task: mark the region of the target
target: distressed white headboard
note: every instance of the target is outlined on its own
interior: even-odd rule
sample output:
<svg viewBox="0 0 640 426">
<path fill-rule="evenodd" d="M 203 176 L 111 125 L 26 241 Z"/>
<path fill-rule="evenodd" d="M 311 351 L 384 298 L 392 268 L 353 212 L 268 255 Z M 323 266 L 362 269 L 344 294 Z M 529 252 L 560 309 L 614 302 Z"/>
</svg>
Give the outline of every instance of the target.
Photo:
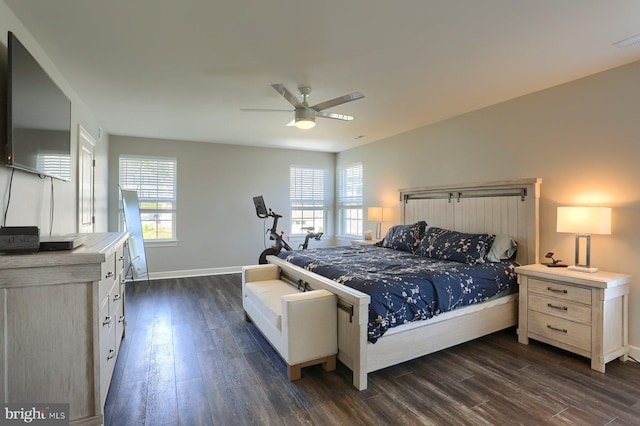
<svg viewBox="0 0 640 426">
<path fill-rule="evenodd" d="M 429 225 L 463 232 L 478 233 L 507 234 L 518 242 L 516 261 L 522 264 L 539 263 L 539 202 L 541 178 L 532 178 L 520 180 L 446 186 L 400 189 L 401 215 L 405 224 L 423 220 Z"/>
</svg>

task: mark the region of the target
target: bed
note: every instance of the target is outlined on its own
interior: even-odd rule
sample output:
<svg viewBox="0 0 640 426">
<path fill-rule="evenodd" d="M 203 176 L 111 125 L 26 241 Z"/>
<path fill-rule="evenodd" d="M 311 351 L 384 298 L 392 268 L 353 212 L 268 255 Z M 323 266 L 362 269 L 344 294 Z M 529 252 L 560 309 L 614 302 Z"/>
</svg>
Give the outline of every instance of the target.
<svg viewBox="0 0 640 426">
<path fill-rule="evenodd" d="M 491 291 L 503 297 L 491 297 L 479 290 L 470 295 L 471 299 L 482 299 L 481 303 L 470 304 L 462 295 L 442 294 L 431 295 L 420 293 L 422 297 L 449 297 L 455 308 L 444 312 L 428 312 L 424 309 L 416 315 L 422 320 L 399 320 L 381 315 L 376 297 L 359 290 L 375 284 L 375 271 L 355 258 L 349 260 L 349 256 L 363 256 L 375 259 L 375 252 L 383 249 L 371 246 L 351 246 L 322 249 L 335 259 L 345 258 L 345 264 L 360 265 L 361 270 L 346 272 L 332 280 L 315 272 L 321 272 L 320 261 L 286 259 L 270 256 L 268 261 L 279 266 L 283 278 L 299 286 L 307 286 L 314 289 L 323 288 L 335 294 L 338 299 L 338 359 L 353 371 L 353 385 L 360 390 L 366 389 L 368 373 L 444 349 L 517 324 L 517 294 L 499 286 Z M 535 178 L 492 183 L 400 189 L 401 215 L 403 224 L 414 224 L 425 220 L 430 230 L 439 228 L 467 233 L 483 233 L 510 237 L 519 244 L 514 261 L 521 264 L 538 263 L 539 214 L 538 209 L 541 179 Z M 466 267 L 462 264 L 447 273 L 467 273 Z M 379 316 L 381 328 L 376 331 L 371 319 Z M 512 264 L 506 261 L 501 263 L 508 272 Z M 394 268 L 402 260 L 390 259 Z M 493 265 L 480 265 L 480 269 L 492 269 Z M 419 272 L 412 276 L 418 281 L 422 278 Z M 388 263 L 377 261 L 380 267 L 387 267 Z M 385 328 L 385 322 L 399 322 Z M 312 255 L 315 250 L 308 250 L 304 255 Z M 412 264 L 409 271 L 417 271 Z M 415 317 L 415 309 L 408 316 Z"/>
</svg>

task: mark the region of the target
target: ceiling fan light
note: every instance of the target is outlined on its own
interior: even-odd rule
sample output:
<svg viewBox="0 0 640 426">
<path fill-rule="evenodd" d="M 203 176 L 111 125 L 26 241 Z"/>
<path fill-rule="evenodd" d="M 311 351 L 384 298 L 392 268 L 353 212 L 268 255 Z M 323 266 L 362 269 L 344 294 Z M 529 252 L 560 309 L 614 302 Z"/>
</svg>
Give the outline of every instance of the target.
<svg viewBox="0 0 640 426">
<path fill-rule="evenodd" d="M 312 129 L 315 125 L 315 111 L 309 108 L 297 108 L 295 111 L 295 126 L 300 129 Z"/>
<path fill-rule="evenodd" d="M 295 126 L 300 129 L 304 130 L 313 128 L 315 125 L 315 121 L 309 119 L 303 118 L 301 119 L 296 119 Z"/>
</svg>

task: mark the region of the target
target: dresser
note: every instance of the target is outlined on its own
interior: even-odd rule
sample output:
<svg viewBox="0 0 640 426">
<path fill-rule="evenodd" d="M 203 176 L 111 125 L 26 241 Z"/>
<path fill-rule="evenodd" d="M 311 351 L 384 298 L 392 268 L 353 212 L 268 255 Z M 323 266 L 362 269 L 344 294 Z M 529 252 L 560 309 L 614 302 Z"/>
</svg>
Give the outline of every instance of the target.
<svg viewBox="0 0 640 426">
<path fill-rule="evenodd" d="M 517 267 L 519 290 L 519 310 L 518 339 L 520 343 L 528 344 L 530 338 L 585 356 L 591 360 L 591 368 L 604 373 L 606 363 L 616 358 L 626 361 L 629 352 L 628 339 L 628 300 L 632 276 L 628 275 L 603 271 L 592 273 L 568 270 L 564 268 L 551 268 L 544 265 L 537 264 Z"/>
<path fill-rule="evenodd" d="M 44 252 L 28 255 L 0 255 L 0 349 L 0 396 L 3 402 L 16 403 L 68 403 L 70 424 L 95 425 L 102 424 L 105 401 L 126 325 L 125 315 L 124 250 L 127 233 L 88 234 L 84 245 L 72 251 Z"/>
</svg>

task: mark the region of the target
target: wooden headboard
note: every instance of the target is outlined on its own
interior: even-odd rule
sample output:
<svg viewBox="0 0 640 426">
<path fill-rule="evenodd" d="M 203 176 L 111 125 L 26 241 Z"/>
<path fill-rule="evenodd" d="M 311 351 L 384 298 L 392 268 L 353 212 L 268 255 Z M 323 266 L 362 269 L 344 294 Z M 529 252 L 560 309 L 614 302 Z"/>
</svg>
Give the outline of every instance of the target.
<svg viewBox="0 0 640 426">
<path fill-rule="evenodd" d="M 507 234 L 518 242 L 516 261 L 522 264 L 539 263 L 539 202 L 541 179 L 532 178 L 520 180 L 461 185 L 400 189 L 401 213 L 403 223 L 408 224 L 424 219 L 428 225 L 464 232 L 477 233 Z"/>
</svg>

